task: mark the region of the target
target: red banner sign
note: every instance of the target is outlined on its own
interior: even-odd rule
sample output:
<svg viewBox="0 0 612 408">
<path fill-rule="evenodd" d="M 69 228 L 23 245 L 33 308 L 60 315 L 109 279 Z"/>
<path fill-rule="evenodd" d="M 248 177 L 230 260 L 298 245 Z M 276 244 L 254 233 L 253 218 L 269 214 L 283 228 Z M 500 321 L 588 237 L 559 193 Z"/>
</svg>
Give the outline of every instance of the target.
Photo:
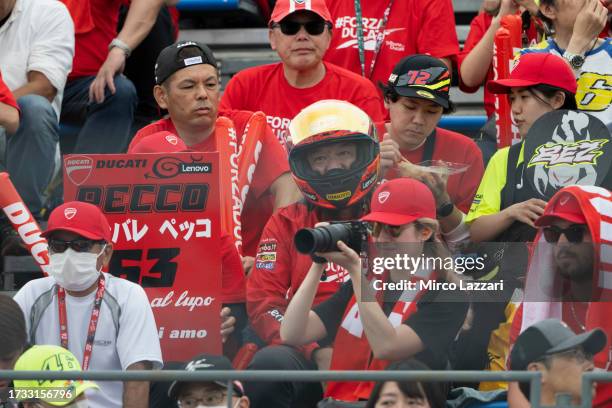
<svg viewBox="0 0 612 408">
<path fill-rule="evenodd" d="M 64 156 L 64 201 L 78 200 L 92 203 L 100 207 L 107 217 L 112 229 L 114 251 L 109 269 L 112 274 L 140 284 L 148 295 L 158 328 L 164 361 L 185 361 L 202 352 L 221 354 L 220 324 L 221 286 L 219 176 L 218 153 L 190 153 L 166 154 L 70 155 Z"/>
</svg>

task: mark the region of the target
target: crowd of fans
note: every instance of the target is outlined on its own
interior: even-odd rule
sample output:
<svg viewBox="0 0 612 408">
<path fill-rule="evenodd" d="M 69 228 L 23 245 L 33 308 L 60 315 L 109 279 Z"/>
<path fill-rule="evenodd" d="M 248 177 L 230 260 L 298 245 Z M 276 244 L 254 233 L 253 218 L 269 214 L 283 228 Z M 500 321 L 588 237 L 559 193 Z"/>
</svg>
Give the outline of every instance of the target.
<svg viewBox="0 0 612 408">
<path fill-rule="evenodd" d="M 277 0 L 269 12 L 269 39 L 281 62 L 246 69 L 233 76 L 222 94 L 218 62 L 207 44 L 178 40 L 177 16 L 173 0 L 4 0 L 0 2 L 0 138 L 7 140 L 3 166 L 31 213 L 42 224 L 49 247 L 49 276 L 26 282 L 13 298 L 0 294 L 0 370 L 144 370 L 181 368 L 189 371 L 234 369 L 231 359 L 241 355 L 241 368 L 256 370 L 528 370 L 542 372 L 541 404 L 554 404 L 558 394 L 569 394 L 573 404 L 581 403 L 581 373 L 610 367 L 612 328 L 609 317 L 612 234 L 612 170 L 597 184 L 564 186 L 547 201 L 525 180 L 525 150 L 534 122 L 557 110 L 583 111 L 612 131 L 612 41 L 610 37 L 611 0 L 485 0 L 460 52 L 451 0 L 352 1 L 348 0 Z M 219 325 L 224 355 L 200 354 L 188 362 L 165 362 L 150 302 L 141 286 L 106 272 L 114 251 L 109 223 L 98 206 L 81 202 L 62 202 L 62 185 L 50 187 L 62 154 L 212 152 L 224 134 L 218 118 L 229 120 L 241 136 L 255 111 L 266 113 L 258 161 L 242 212 L 242 253 L 226 231 L 221 235 L 222 305 Z M 0 381 L 0 407 L 177 407 L 224 406 L 230 398 L 233 407 L 443 407 L 448 399 L 458 406 L 476 401 L 506 400 L 511 408 L 528 407 L 529 386 L 510 383 L 454 384 L 439 382 L 234 382 L 228 390 L 226 383 L 74 382 L 59 402 L 40 390 L 67 386 L 63 381 Z M 348 242 L 336 241 L 332 248 L 305 254 L 294 245 L 294 235 L 303 228 L 326 227 L 337 221 L 360 221 L 378 255 L 444 258 L 457 253 L 490 256 L 483 270 L 461 272 L 445 266 L 423 267 L 411 272 L 386 264 L 379 281 L 389 285 L 420 284 L 420 289 L 377 292 L 359 249 Z M 465 135 L 438 127 L 441 116 L 455 111 L 449 92 L 454 71 L 461 89 L 470 93 L 483 86 L 490 142 L 478 144 Z M 493 80 L 493 41 L 504 15 L 522 15 L 523 43 L 509 78 Z M 497 150 L 494 128 L 495 96 L 507 97 L 522 142 Z M 26 248 L 6 217 L 0 213 L 1 255 L 27 255 Z M 502 291 L 488 298 L 457 289 L 469 282 L 501 282 Z M 598 383 L 593 406 L 612 405 L 612 386 Z M 60 140 L 60 125 L 78 129 L 74 141 Z"/>
</svg>

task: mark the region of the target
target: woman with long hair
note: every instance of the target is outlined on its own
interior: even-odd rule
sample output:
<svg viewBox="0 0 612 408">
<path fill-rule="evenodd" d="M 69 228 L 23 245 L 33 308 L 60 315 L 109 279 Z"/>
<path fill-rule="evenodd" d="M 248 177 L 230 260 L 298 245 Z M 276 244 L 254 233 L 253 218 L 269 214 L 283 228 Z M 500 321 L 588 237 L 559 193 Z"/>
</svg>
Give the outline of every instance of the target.
<svg viewBox="0 0 612 408">
<path fill-rule="evenodd" d="M 371 257 L 372 273 L 363 274 L 361 256 L 341 240 L 336 243 L 338 251 L 315 254 L 348 270 L 350 278 L 333 296 L 312 308 L 323 268 L 319 263 L 313 265 L 289 305 L 281 324 L 280 334 L 282 342 L 295 347 L 315 341 L 334 341 L 330 370 L 347 370 L 383 369 L 394 361 L 414 357 L 435 369 L 446 369 L 448 365 L 448 351 L 465 318 L 467 307 L 464 297 L 456 289 L 460 284 L 454 272 L 444 268 L 438 260 L 447 259 L 443 245 L 436 237 L 438 226 L 433 195 L 427 186 L 415 179 L 401 178 L 382 184 L 374 193 L 371 203 L 371 212 L 361 219 L 372 224 L 372 239 L 376 247 L 375 257 Z M 374 386 L 372 382 L 339 382 L 327 383 L 326 396 L 343 401 L 367 400 Z M 419 266 L 403 261 L 390 265 L 399 258 L 403 260 L 421 260 Z"/>
</svg>

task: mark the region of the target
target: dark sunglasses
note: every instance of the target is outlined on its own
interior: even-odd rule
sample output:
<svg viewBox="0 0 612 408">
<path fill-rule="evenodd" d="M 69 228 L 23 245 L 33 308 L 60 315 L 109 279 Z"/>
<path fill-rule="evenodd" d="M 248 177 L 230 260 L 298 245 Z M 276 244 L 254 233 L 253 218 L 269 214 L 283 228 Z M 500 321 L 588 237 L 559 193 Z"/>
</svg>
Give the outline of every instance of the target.
<svg viewBox="0 0 612 408">
<path fill-rule="evenodd" d="M 378 238 L 381 233 L 382 233 L 383 229 L 386 233 L 386 234 L 394 238 L 396 238 L 400 236 L 403 230 L 403 226 L 394 226 L 382 223 L 376 222 L 371 222 L 371 230 L 372 236 Z"/>
<path fill-rule="evenodd" d="M 102 244 L 106 241 L 95 240 L 91 240 L 79 238 L 71 241 L 67 241 L 55 239 L 49 239 L 48 244 L 50 250 L 54 253 L 62 253 L 66 251 L 68 247 L 72 248 L 76 252 L 89 252 L 93 247 L 97 243 Z"/>
<path fill-rule="evenodd" d="M 570 243 L 580 243 L 583 241 L 584 235 L 587 230 L 586 225 L 578 224 L 574 224 L 564 229 L 554 226 L 545 227 L 543 230 L 545 240 L 549 243 L 557 243 L 562 233 Z"/>
<path fill-rule="evenodd" d="M 292 21 L 281 21 L 280 23 L 272 25 L 272 29 L 273 28 L 279 27 L 281 32 L 286 35 L 294 35 L 298 33 L 303 26 L 307 33 L 311 35 L 319 35 L 323 33 L 326 27 L 332 28 L 330 24 L 322 20 L 318 20 L 316 21 L 310 21 L 303 23 Z"/>
</svg>

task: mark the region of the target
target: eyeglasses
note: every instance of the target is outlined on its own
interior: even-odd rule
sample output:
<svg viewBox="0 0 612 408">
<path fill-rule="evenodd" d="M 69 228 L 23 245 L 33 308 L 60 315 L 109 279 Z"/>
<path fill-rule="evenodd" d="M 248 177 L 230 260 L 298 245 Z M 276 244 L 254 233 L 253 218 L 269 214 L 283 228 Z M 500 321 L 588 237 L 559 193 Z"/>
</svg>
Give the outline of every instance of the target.
<svg viewBox="0 0 612 408">
<path fill-rule="evenodd" d="M 544 359 L 549 358 L 556 357 L 575 360 L 579 363 L 581 363 L 589 361 L 593 361 L 594 355 L 584 350 L 583 347 L 577 347 L 565 351 L 548 355 Z"/>
<path fill-rule="evenodd" d="M 205 406 L 216 406 L 225 405 L 228 396 L 226 392 L 221 390 L 208 390 L 202 398 L 198 398 L 190 397 L 179 399 L 178 404 L 180 408 L 193 408 L 197 407 L 200 403 Z"/>
<path fill-rule="evenodd" d="M 106 241 L 95 240 L 91 240 L 79 238 L 74 240 L 68 241 L 61 240 L 57 239 L 49 239 L 48 244 L 50 250 L 54 253 L 62 253 L 66 251 L 68 247 L 72 248 L 76 252 L 88 252 L 92 249 L 94 245 L 98 243 L 102 244 Z"/>
<path fill-rule="evenodd" d="M 326 27 L 332 28 L 328 22 L 322 20 L 310 21 L 304 23 L 293 21 L 287 21 L 283 20 L 280 23 L 271 25 L 273 29 L 279 27 L 281 32 L 286 35 L 294 35 L 298 33 L 303 26 L 307 33 L 311 35 L 321 35 Z"/>
<path fill-rule="evenodd" d="M 583 241 L 585 233 L 587 230 L 586 225 L 580 224 L 574 224 L 564 229 L 554 226 L 545 227 L 543 230 L 545 240 L 549 243 L 557 243 L 562 233 L 570 243 L 580 243 Z"/>
</svg>

